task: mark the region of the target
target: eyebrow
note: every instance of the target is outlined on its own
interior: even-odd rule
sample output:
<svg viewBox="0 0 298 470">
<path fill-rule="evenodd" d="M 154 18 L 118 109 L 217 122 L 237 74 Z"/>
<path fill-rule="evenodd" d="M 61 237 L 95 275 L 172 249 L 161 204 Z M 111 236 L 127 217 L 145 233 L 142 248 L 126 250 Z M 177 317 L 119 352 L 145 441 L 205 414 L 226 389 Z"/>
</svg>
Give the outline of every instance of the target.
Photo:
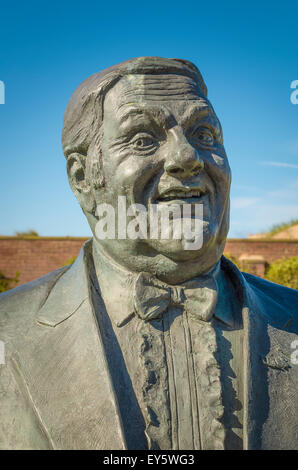
<svg viewBox="0 0 298 470">
<path fill-rule="evenodd" d="M 210 107 L 209 103 L 204 100 L 202 100 L 199 104 L 195 104 L 186 109 L 186 110 L 182 117 L 181 121 L 182 125 L 186 123 L 195 119 L 204 117 L 210 115 L 216 120 L 218 120 L 217 119 L 212 108 Z"/>
<path fill-rule="evenodd" d="M 117 112 L 119 119 L 119 124 L 121 125 L 133 115 L 147 116 L 151 121 L 154 120 L 159 125 L 164 125 L 168 128 L 178 123 L 175 118 L 164 106 L 143 106 L 127 105 L 126 107 L 122 106 Z M 188 124 L 196 119 L 208 116 L 211 116 L 216 122 L 218 124 L 218 120 L 210 104 L 204 100 L 198 100 L 198 103 L 194 104 L 188 108 L 187 108 L 182 117 L 181 122 L 182 125 Z M 220 124 L 218 126 L 220 131 Z"/>
<path fill-rule="evenodd" d="M 148 106 L 144 107 L 140 106 L 138 107 L 132 105 L 125 107 L 125 109 L 118 110 L 119 123 L 120 125 L 127 120 L 133 115 L 140 115 L 147 116 L 150 120 L 154 120 L 157 124 L 161 125 L 165 124 L 169 124 L 173 122 L 174 118 L 170 112 L 166 108 L 158 106 Z"/>
<path fill-rule="evenodd" d="M 223 143 L 223 139 L 222 130 L 220 122 L 215 113 L 212 107 L 208 101 L 202 100 L 200 105 L 195 104 L 187 109 L 182 117 L 181 121 L 181 125 L 185 127 L 185 124 L 192 124 L 193 121 L 204 118 L 209 116 L 212 120 L 211 124 L 216 128 L 218 137 L 221 144 Z M 203 102 L 204 106 L 201 106 Z"/>
</svg>

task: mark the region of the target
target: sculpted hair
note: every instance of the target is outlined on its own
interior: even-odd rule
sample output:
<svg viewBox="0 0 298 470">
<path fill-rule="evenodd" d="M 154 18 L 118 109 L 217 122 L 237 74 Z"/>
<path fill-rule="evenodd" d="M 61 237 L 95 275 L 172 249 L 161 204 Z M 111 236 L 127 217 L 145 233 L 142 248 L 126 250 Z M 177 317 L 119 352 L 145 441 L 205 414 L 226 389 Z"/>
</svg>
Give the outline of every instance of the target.
<svg viewBox="0 0 298 470">
<path fill-rule="evenodd" d="M 142 58 L 131 59 L 104 70 L 89 77 L 76 89 L 71 98 L 65 112 L 62 137 L 62 144 L 65 157 L 67 158 L 74 153 L 78 153 L 83 156 L 87 156 L 90 145 L 95 146 L 100 152 L 101 126 L 103 118 L 103 106 L 105 94 L 124 76 L 130 74 L 171 74 L 184 75 L 193 79 L 198 85 L 203 95 L 207 97 L 207 88 L 201 74 L 195 65 L 188 61 L 180 59 L 171 59 L 156 57 L 140 57 Z"/>
</svg>

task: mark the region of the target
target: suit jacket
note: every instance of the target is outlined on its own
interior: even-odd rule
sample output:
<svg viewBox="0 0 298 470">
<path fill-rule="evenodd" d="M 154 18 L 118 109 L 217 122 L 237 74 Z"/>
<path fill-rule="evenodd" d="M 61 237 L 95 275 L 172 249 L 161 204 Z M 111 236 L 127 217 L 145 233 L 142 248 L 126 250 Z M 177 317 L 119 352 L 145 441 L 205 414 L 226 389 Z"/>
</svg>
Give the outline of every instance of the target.
<svg viewBox="0 0 298 470">
<path fill-rule="evenodd" d="M 109 368 L 103 338 L 105 333 L 97 318 L 91 299 L 89 275 L 91 240 L 84 245 L 74 264 L 57 270 L 39 279 L 0 295 L 0 339 L 5 344 L 5 364 L 0 365 L 0 449 L 128 449 L 118 400 Z M 241 311 L 244 330 L 243 360 L 244 402 L 243 449 L 298 449 L 298 401 L 297 397 L 298 365 L 293 354 L 298 330 L 298 292 L 239 271 L 230 261 L 222 257 L 222 266 L 232 281 L 241 300 Z"/>
</svg>

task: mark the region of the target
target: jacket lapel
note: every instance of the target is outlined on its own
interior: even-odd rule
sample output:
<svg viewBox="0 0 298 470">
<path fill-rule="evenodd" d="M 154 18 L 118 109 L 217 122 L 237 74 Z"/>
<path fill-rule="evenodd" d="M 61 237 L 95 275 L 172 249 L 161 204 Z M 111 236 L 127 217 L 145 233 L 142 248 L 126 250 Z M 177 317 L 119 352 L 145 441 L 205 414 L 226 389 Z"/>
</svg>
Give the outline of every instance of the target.
<svg viewBox="0 0 298 470">
<path fill-rule="evenodd" d="M 26 350 L 19 353 L 16 359 L 24 381 L 30 392 L 31 397 L 45 431 L 48 435 L 54 448 L 59 449 L 125 449 L 126 446 L 116 399 L 106 361 L 105 352 L 90 298 L 88 275 L 88 261 L 92 243 L 87 241 L 74 265 L 60 277 L 37 314 L 37 322 Z"/>
<path fill-rule="evenodd" d="M 292 379 L 290 375 L 289 345 L 292 337 L 297 336 L 286 331 L 293 317 L 282 304 L 277 303 L 272 297 L 269 292 L 265 293 L 250 282 L 250 277 L 241 273 L 232 263 L 225 259 L 224 263 L 228 268 L 230 275 L 234 280 L 242 297 L 242 314 L 244 333 L 243 358 L 244 374 L 243 395 L 244 399 L 243 408 L 243 449 L 277 449 L 288 448 L 295 439 L 293 429 L 289 431 L 286 427 L 290 428 L 294 420 L 289 416 L 285 419 L 289 411 L 283 412 L 289 405 L 295 416 L 293 391 L 295 387 L 289 393 L 289 383 Z"/>
<path fill-rule="evenodd" d="M 248 357 L 247 358 L 247 390 L 246 397 L 247 419 L 246 423 L 247 433 L 247 448 L 252 449 L 277 449 L 281 450 L 297 448 L 297 423 L 295 418 L 298 412 L 298 404 L 295 392 L 297 388 L 297 366 L 291 364 L 291 342 L 298 338 L 294 331 L 290 332 L 288 327 L 292 324 L 293 317 L 284 306 L 286 299 L 282 299 L 281 305 L 267 295 L 258 291 L 246 281 L 246 292 L 248 301 L 247 318 L 247 328 L 246 332 Z"/>
</svg>

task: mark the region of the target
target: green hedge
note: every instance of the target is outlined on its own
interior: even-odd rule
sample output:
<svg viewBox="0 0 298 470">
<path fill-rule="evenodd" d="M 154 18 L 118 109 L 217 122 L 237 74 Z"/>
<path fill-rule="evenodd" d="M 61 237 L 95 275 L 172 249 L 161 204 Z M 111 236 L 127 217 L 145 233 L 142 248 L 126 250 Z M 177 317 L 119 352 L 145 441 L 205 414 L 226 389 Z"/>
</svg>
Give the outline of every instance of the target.
<svg viewBox="0 0 298 470">
<path fill-rule="evenodd" d="M 16 287 L 16 285 L 19 281 L 19 278 L 18 280 L 20 273 L 16 271 L 16 275 L 12 278 L 6 277 L 3 272 L 0 271 L 0 293 L 2 293 L 12 288 Z"/>
<path fill-rule="evenodd" d="M 265 275 L 265 279 L 294 289 L 298 289 L 298 255 L 290 258 L 279 260 L 269 265 L 269 266 L 266 270 Z"/>
</svg>

